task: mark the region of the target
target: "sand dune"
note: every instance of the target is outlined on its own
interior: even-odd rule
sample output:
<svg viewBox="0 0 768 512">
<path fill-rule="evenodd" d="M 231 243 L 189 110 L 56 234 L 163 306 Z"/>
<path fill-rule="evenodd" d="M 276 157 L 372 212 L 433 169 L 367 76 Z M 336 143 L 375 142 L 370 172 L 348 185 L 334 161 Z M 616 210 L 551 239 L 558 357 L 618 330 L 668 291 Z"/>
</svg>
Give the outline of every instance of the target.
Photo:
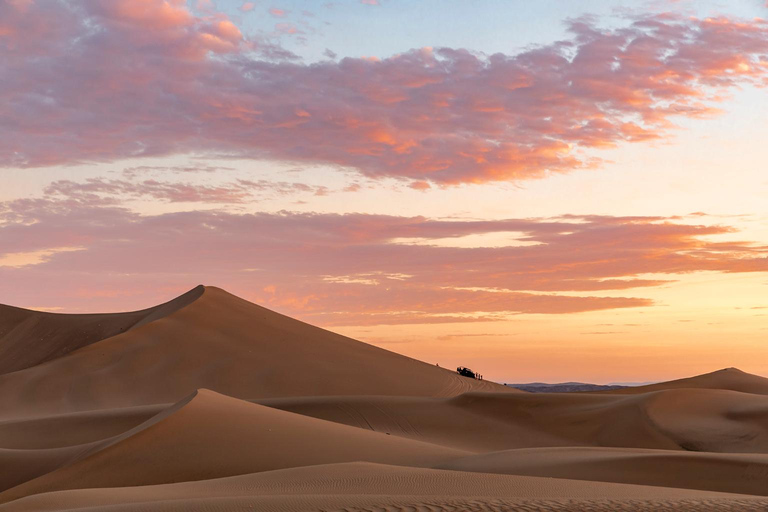
<svg viewBox="0 0 768 512">
<path fill-rule="evenodd" d="M 206 388 L 237 398 L 334 395 L 378 395 L 453 396 L 471 390 L 489 390 L 508 393 L 516 391 L 497 384 L 465 378 L 449 371 L 308 325 L 245 301 L 216 288 L 206 287 L 203 294 L 180 309 L 118 335 L 91 344 L 47 363 L 0 377 L 0 389 L 14 389 L 16 393 L 0 395 L 0 419 L 98 409 L 176 402 L 198 388 Z"/>
<path fill-rule="evenodd" d="M 768 500 L 749 496 L 656 487 L 521 476 L 515 476 L 392 466 L 367 463 L 340 463 L 287 469 L 202 481 L 149 486 L 50 492 L 23 498 L 0 507 L 4 511 L 42 512 L 66 509 L 131 510 L 234 510 L 249 509 L 275 511 L 316 510 L 575 510 L 724 510 L 729 506 L 743 510 L 763 510 L 768 504 Z M 113 509 L 109 505 L 123 505 Z"/>
<path fill-rule="evenodd" d="M 479 452 L 535 446 L 629 446 L 680 449 L 675 442 L 661 433 L 645 418 L 644 397 L 609 397 L 589 395 L 468 393 L 452 399 L 421 398 L 417 399 L 398 399 L 376 397 L 272 400 L 262 402 L 270 406 L 321 418 L 379 431 L 387 431 L 402 436 Z"/>
<path fill-rule="evenodd" d="M 729 511 L 750 512 L 764 512 L 767 501 L 753 498 L 734 497 L 725 499 L 721 498 L 656 499 L 647 497 L 651 494 L 646 487 L 646 497 L 642 499 L 619 498 L 615 499 L 538 499 L 502 498 L 483 496 L 460 497 L 427 495 L 304 495 L 206 498 L 194 500 L 190 499 L 124 504 L 93 508 L 69 508 L 66 512 L 94 512 L 94 510 L 114 512 L 224 512 L 245 510 L 250 511 L 281 512 L 311 511 L 334 512 L 494 512 L 636 512 L 640 511 L 667 512 L 687 512 L 694 511 L 717 512 Z"/>
<path fill-rule="evenodd" d="M 619 396 L 580 394 L 504 394 L 472 393 L 453 398 L 360 396 L 300 397 L 254 400 L 260 404 L 311 417 L 391 435 L 478 453 L 518 448 L 572 446 L 647 448 L 720 452 L 768 453 L 768 397 L 727 391 L 696 389 L 655 392 L 643 395 Z M 0 423 L 0 448 L 13 449 L 51 448 L 94 442 L 116 436 L 151 418 L 173 404 L 85 412 Z"/>
<path fill-rule="evenodd" d="M 404 465 L 429 466 L 465 455 L 462 451 L 354 428 L 270 408 L 231 398 L 206 390 L 201 390 L 124 434 L 88 449 L 72 462 L 48 474 L 0 494 L 0 503 L 43 491 L 79 488 L 131 486 L 214 478 L 291 467 L 360 460 Z"/>
<path fill-rule="evenodd" d="M 156 405 L 80 412 L 17 420 L 7 420 L 0 423 L 0 449 L 10 449 L 29 450 L 65 447 L 96 442 L 119 435 L 147 420 L 148 420 L 173 404 L 158 404 Z"/>
<path fill-rule="evenodd" d="M 637 484 L 678 488 L 697 489 L 764 496 L 768 495 L 766 480 L 768 476 L 768 454 L 736 454 L 677 452 L 665 450 L 633 449 L 623 448 L 559 447 L 552 448 L 518 449 L 477 455 L 448 463 L 442 467 L 447 469 L 488 473 L 554 477 L 559 478 Z"/>
<path fill-rule="evenodd" d="M 615 390 L 601 391 L 596 393 L 617 394 L 638 394 L 671 389 L 711 389 L 728 390 L 756 394 L 768 395 L 768 379 L 766 378 L 744 372 L 736 368 L 726 368 L 713 372 L 693 377 L 637 387 L 629 387 Z"/>
<path fill-rule="evenodd" d="M 667 383 L 602 393 L 527 394 L 485 381 L 478 381 L 293 320 L 211 287 L 199 287 L 168 303 L 139 312 L 102 315 L 53 315 L 0 306 L 0 405 L 0 510 L 208 510 L 513 510 L 767 510 L 768 446 L 768 380 L 732 369 Z"/>
<path fill-rule="evenodd" d="M 71 446 L 54 449 L 18 450 L 0 449 L 0 492 L 55 470 L 72 459 L 89 446 Z"/>
<path fill-rule="evenodd" d="M 566 446 L 591 446 L 665 449 L 672 450 L 705 450 L 715 452 L 745 452 L 768 453 L 768 397 L 720 390 L 676 390 L 639 395 L 619 396 L 584 394 L 516 394 L 468 393 L 451 399 L 376 397 L 315 397 L 261 400 L 264 405 L 340 423 L 477 452 L 483 452 L 517 448 Z"/>
<path fill-rule="evenodd" d="M 749 452 L 768 453 L 768 396 L 722 390 L 698 389 L 673 389 L 665 392 L 648 394 L 650 405 L 648 409 L 649 420 L 654 422 L 659 429 L 683 448 L 694 451 Z"/>
</svg>

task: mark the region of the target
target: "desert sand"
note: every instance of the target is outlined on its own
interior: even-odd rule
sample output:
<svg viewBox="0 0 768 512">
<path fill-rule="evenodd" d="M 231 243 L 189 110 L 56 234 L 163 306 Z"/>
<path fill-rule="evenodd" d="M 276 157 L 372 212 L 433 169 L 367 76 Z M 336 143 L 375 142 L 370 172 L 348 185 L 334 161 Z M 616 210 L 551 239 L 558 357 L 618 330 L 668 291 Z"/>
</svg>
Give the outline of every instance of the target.
<svg viewBox="0 0 768 512">
<path fill-rule="evenodd" d="M 768 510 L 768 380 L 732 368 L 677 381 L 599 393 L 528 394 L 487 381 L 477 380 L 299 322 L 214 288 L 201 286 L 165 304 L 135 313 L 64 315 L 0 306 L 0 511 L 107 510 L 111 511 L 478 510 Z"/>
</svg>

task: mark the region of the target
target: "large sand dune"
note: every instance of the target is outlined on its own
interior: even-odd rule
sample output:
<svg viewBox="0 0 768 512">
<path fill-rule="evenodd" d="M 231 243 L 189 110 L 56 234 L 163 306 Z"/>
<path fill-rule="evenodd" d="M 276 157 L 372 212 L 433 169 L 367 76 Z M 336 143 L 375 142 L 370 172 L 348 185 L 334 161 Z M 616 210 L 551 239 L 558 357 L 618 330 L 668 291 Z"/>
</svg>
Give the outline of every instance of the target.
<svg viewBox="0 0 768 512">
<path fill-rule="evenodd" d="M 180 510 L 256 510 L 263 511 L 330 510 L 427 510 L 432 511 L 493 510 L 575 510 L 615 511 L 622 510 L 728 510 L 765 510 L 768 500 L 752 496 L 656 487 L 521 476 L 513 476 L 393 466 L 368 463 L 342 463 L 286 469 L 211 480 L 149 486 L 51 492 L 33 495 L 1 506 L 3 511 L 34 512 L 65 510 L 133 510 L 151 511 Z"/>
<path fill-rule="evenodd" d="M 166 304 L 139 312 L 101 315 L 56 315 L 0 306 L 0 510 L 207 510 L 598 510 L 768 510 L 768 380 L 732 369 L 661 384 L 606 393 L 528 394 L 476 380 L 313 327 L 247 302 L 216 288 L 199 287 Z"/>
<path fill-rule="evenodd" d="M 16 393 L 0 395 L 0 420 L 14 415 L 34 416 L 51 413 L 176 402 L 196 389 L 205 388 L 238 398 L 334 395 L 382 395 L 453 396 L 471 390 L 515 391 L 497 384 L 464 378 L 453 372 L 359 342 L 300 322 L 245 301 L 216 288 L 206 287 L 201 295 L 184 307 L 120 334 L 95 342 L 40 365 L 0 376 L 0 389 L 15 389 Z"/>
</svg>

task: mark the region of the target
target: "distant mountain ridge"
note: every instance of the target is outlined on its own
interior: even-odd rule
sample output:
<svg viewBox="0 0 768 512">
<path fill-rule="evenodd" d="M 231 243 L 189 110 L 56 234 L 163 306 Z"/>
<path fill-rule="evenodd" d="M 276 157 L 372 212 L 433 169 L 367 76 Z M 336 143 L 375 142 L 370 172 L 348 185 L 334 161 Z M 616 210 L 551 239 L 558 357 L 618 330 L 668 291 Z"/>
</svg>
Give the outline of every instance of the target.
<svg viewBox="0 0 768 512">
<path fill-rule="evenodd" d="M 535 383 L 515 384 L 505 384 L 506 386 L 532 393 L 556 393 L 579 392 L 608 391 L 623 389 L 629 386 L 615 385 L 601 385 L 577 382 L 554 383 L 552 384 L 548 383 L 534 382 Z"/>
<path fill-rule="evenodd" d="M 602 385 L 576 382 L 550 383 L 535 382 L 531 383 L 504 384 L 508 387 L 531 393 L 601 392 L 619 394 L 639 394 L 664 390 L 689 388 L 696 389 L 714 389 L 727 390 L 747 393 L 768 395 L 768 379 L 760 376 L 750 374 L 731 367 L 692 377 L 657 383 L 632 385 L 624 385 L 614 384 Z"/>
</svg>

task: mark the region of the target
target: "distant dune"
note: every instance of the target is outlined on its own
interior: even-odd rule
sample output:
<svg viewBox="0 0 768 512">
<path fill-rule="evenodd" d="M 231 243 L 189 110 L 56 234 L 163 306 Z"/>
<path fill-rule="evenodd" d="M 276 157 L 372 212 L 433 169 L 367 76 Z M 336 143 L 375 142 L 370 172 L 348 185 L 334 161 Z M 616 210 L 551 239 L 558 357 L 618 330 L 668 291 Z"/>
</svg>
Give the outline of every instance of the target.
<svg viewBox="0 0 768 512">
<path fill-rule="evenodd" d="M 665 383 L 593 393 L 528 393 L 486 381 L 479 381 L 299 322 L 210 287 L 199 287 L 165 304 L 139 312 L 101 315 L 53 315 L 4 306 L 0 308 L 0 511 L 115 510 L 167 511 L 290 510 L 670 510 L 768 510 L 768 380 L 733 369 Z"/>
<path fill-rule="evenodd" d="M 736 368 L 726 368 L 710 373 L 688 378 L 648 385 L 617 389 L 607 392 L 622 394 L 634 394 L 671 389 L 715 389 L 737 391 L 747 393 L 768 395 L 768 379 L 766 378 L 746 373 Z"/>
</svg>

